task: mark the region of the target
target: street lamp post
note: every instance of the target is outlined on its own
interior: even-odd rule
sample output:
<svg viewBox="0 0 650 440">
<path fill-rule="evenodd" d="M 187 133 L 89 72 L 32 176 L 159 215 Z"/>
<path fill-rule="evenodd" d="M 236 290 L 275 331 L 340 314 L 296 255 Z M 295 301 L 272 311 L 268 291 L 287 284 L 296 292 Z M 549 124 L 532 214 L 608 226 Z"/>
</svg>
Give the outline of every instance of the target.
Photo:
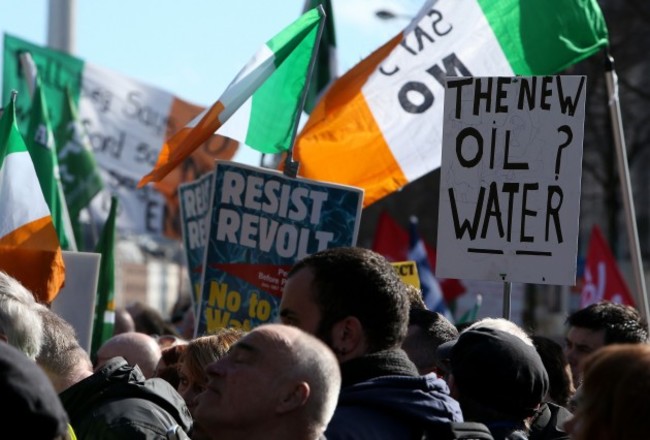
<svg viewBox="0 0 650 440">
<path fill-rule="evenodd" d="M 48 47 L 65 52 L 73 55 L 75 51 L 75 24 L 76 0 L 49 0 L 48 23 L 48 34 L 47 43 Z"/>
</svg>

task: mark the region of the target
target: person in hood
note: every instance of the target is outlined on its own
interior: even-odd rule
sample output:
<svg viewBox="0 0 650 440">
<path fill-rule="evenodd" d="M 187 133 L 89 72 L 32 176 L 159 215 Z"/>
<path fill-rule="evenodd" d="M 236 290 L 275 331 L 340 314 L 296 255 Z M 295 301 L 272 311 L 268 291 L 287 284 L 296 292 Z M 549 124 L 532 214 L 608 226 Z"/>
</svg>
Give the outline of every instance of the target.
<svg viewBox="0 0 650 440">
<path fill-rule="evenodd" d="M 169 383 L 159 378 L 146 379 L 137 366 L 130 366 L 123 357 L 113 358 L 95 373 L 89 356 L 79 344 L 73 327 L 56 313 L 42 306 L 39 310 L 43 321 L 44 341 L 36 361 L 52 382 L 70 419 L 70 423 L 79 440 L 187 439 L 192 427 L 192 417 L 183 399 Z"/>
<path fill-rule="evenodd" d="M 337 407 L 325 433 L 327 440 L 348 439 L 403 439 L 422 438 L 423 433 L 436 429 L 439 425 L 463 421 L 459 403 L 449 396 L 449 390 L 444 381 L 433 374 L 420 376 L 416 367 L 400 347 L 407 333 L 409 306 L 407 288 L 391 265 L 383 256 L 368 249 L 353 247 L 340 247 L 314 253 L 297 262 L 289 272 L 280 304 L 280 318 L 284 324 L 292 325 L 316 336 L 331 348 L 340 363 L 342 384 Z"/>
</svg>

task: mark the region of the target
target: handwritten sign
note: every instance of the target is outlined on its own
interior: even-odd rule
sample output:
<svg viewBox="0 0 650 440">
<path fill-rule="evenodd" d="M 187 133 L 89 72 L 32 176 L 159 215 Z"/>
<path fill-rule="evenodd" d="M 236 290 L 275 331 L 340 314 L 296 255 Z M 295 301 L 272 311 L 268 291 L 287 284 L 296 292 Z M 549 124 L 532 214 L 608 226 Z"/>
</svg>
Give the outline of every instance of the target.
<svg viewBox="0 0 650 440">
<path fill-rule="evenodd" d="M 546 76 L 542 77 L 520 77 L 448 78 L 446 87 L 438 231 L 437 277 L 526 282 L 545 284 L 574 285 L 576 270 L 586 76 Z"/>
<path fill-rule="evenodd" d="M 196 334 L 201 335 L 223 327 L 237 327 L 248 330 L 257 325 L 277 318 L 277 309 L 288 271 L 296 261 L 312 253 L 332 247 L 353 246 L 357 239 L 363 195 L 362 189 L 298 178 L 290 178 L 274 170 L 252 167 L 232 162 L 218 161 L 216 166 L 211 206 L 209 214 L 210 221 Z"/>
</svg>

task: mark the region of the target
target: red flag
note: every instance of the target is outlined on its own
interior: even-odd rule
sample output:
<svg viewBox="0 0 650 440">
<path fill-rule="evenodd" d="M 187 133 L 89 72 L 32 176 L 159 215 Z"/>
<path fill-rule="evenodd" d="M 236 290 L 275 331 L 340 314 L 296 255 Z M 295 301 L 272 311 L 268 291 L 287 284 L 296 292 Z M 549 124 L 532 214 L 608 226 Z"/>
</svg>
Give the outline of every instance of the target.
<svg viewBox="0 0 650 440">
<path fill-rule="evenodd" d="M 405 261 L 409 260 L 408 256 L 409 248 L 409 232 L 395 221 L 386 211 L 382 211 L 379 217 L 378 223 L 376 228 L 372 250 L 384 256 L 390 261 Z M 466 289 L 462 283 L 456 279 L 440 279 L 439 277 L 438 281 L 442 289 L 445 300 L 448 303 L 464 293 Z M 425 246 L 430 267 L 435 271 L 436 255 L 436 251 L 425 242 Z"/>
<path fill-rule="evenodd" d="M 626 283 L 619 270 L 614 257 L 598 226 L 594 225 L 592 229 L 585 265 L 584 274 L 584 281 L 581 296 L 581 308 L 603 300 L 612 302 L 625 304 L 634 306 L 635 304 Z"/>
<path fill-rule="evenodd" d="M 378 223 L 375 232 L 374 241 L 372 246 L 372 250 L 382 255 L 392 262 L 408 260 L 409 240 L 409 233 L 397 223 L 386 211 L 382 211 L 379 217 Z"/>
</svg>

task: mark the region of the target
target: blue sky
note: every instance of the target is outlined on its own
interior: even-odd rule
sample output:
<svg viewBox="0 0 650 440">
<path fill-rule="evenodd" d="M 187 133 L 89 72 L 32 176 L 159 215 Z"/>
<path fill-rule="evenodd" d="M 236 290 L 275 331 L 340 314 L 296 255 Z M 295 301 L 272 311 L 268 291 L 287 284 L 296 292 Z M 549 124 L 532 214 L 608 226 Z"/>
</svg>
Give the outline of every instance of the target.
<svg viewBox="0 0 650 440">
<path fill-rule="evenodd" d="M 91 63 L 108 68 L 164 89 L 186 100 L 206 106 L 215 101 L 238 72 L 263 43 L 299 16 L 305 0 L 121 0 L 99 1 L 70 0 L 76 7 L 75 55 Z M 377 10 L 386 9 L 405 16 L 414 15 L 424 0 L 333 0 L 334 16 L 337 34 L 339 73 L 343 73 L 402 29 L 408 23 L 407 19 L 380 20 L 374 15 Z M 0 33 L 9 33 L 37 44 L 46 45 L 49 0 L 0 0 Z M 259 154 L 245 146 L 237 157 L 241 162 L 259 164 Z"/>
</svg>

